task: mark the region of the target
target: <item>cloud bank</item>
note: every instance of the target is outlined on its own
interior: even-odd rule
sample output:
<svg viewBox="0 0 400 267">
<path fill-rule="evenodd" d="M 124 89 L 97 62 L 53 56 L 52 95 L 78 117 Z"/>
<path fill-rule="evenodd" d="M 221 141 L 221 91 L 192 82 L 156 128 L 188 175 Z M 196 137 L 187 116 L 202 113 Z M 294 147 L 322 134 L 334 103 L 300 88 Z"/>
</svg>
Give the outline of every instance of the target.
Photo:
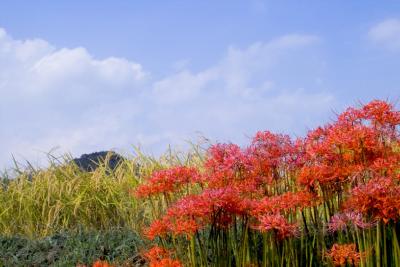
<svg viewBox="0 0 400 267">
<path fill-rule="evenodd" d="M 400 51 L 400 19 L 391 18 L 380 22 L 376 25 L 372 26 L 368 33 L 370 40 L 379 45 L 381 45 L 391 50 Z"/>
<path fill-rule="evenodd" d="M 145 150 L 156 154 L 164 150 L 168 144 L 181 145 L 187 140 L 194 140 L 200 134 L 217 141 L 230 141 L 243 143 L 258 130 L 268 129 L 291 134 L 302 134 L 306 129 L 320 123 L 329 116 L 335 99 L 320 82 L 323 71 L 322 55 L 318 51 L 321 41 L 317 36 L 296 34 L 281 36 L 266 42 L 258 42 L 244 48 L 230 47 L 216 63 L 203 70 L 194 72 L 185 64 L 163 77 L 156 77 L 139 63 L 122 58 L 111 57 L 103 59 L 94 58 L 85 48 L 57 48 L 42 39 L 14 40 L 4 29 L 0 29 L 0 90 L 2 103 L 0 107 L 0 120 L 2 127 L 0 134 L 0 167 L 10 166 L 12 154 L 18 159 L 26 159 L 39 164 L 45 153 L 56 147 L 62 152 L 70 152 L 76 156 L 82 153 L 105 149 L 130 150 L 132 145 L 141 145 Z"/>
</svg>

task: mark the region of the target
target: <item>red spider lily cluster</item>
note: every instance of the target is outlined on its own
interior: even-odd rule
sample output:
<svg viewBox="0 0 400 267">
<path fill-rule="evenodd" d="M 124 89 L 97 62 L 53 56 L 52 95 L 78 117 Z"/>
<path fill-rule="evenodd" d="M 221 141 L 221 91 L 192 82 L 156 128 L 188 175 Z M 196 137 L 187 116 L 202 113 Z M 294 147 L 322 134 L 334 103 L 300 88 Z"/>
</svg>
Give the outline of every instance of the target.
<svg viewBox="0 0 400 267">
<path fill-rule="evenodd" d="M 141 186 L 137 189 L 136 194 L 137 197 L 147 197 L 163 193 L 172 193 L 177 191 L 181 189 L 185 185 L 192 183 L 200 182 L 200 176 L 197 169 L 188 167 L 177 166 L 169 169 L 165 170 L 158 171 L 153 173 L 152 177 L 147 181 L 147 184 Z"/>
<path fill-rule="evenodd" d="M 397 221 L 400 215 L 400 187 L 393 179 L 386 177 L 377 177 L 371 179 L 365 184 L 358 186 L 351 191 L 351 196 L 345 204 L 346 204 L 347 209 L 358 211 L 374 219 L 380 219 L 387 223 L 391 220 L 393 221 Z"/>
<path fill-rule="evenodd" d="M 189 239 L 199 232 L 208 229 L 228 229 L 239 222 L 255 231 L 262 233 L 270 233 L 279 240 L 300 236 L 309 223 L 317 228 L 322 225 L 319 218 L 318 207 L 326 208 L 328 216 L 325 222 L 330 233 L 344 230 L 352 226 L 362 229 L 371 227 L 380 221 L 387 223 L 400 221 L 400 137 L 399 133 L 400 115 L 389 102 L 375 100 L 359 108 L 350 108 L 338 116 L 335 122 L 312 130 L 305 137 L 294 140 L 287 135 L 277 134 L 266 131 L 257 133 L 248 147 L 243 148 L 233 144 L 216 144 L 208 149 L 204 165 L 197 168 L 180 166 L 156 172 L 142 185 L 137 188 L 136 195 L 140 197 L 161 196 L 169 200 L 168 194 L 173 194 L 185 187 L 194 189 L 183 192 L 178 200 L 172 203 L 167 202 L 167 208 L 163 216 L 155 220 L 145 232 L 148 238 L 171 236 L 183 236 Z M 335 244 L 329 253 L 334 262 L 342 264 L 343 260 L 355 264 L 360 258 L 353 245 L 342 246 Z M 303 210 L 309 210 L 309 215 L 312 219 L 307 222 Z M 339 204 L 333 205 L 334 199 Z"/>
<path fill-rule="evenodd" d="M 245 214 L 249 212 L 249 204 L 245 202 L 243 198 L 241 198 L 238 190 L 228 187 L 223 189 L 206 189 L 201 194 L 195 195 L 188 195 L 179 200 L 167 210 L 166 214 L 161 219 L 154 221 L 150 227 L 146 231 L 146 236 L 151 239 L 157 236 L 163 236 L 168 233 L 172 233 L 175 235 L 184 234 L 189 237 L 206 225 L 213 223 L 217 226 L 222 227 L 228 227 L 232 220 L 234 215 Z"/>
<path fill-rule="evenodd" d="M 355 244 L 344 244 L 340 245 L 338 244 L 334 244 L 330 250 L 331 251 L 327 252 L 327 257 L 329 257 L 332 261 L 335 266 L 347 266 L 347 264 L 351 266 L 358 266 L 360 262 L 362 256 L 361 253 L 357 252 Z"/>
<path fill-rule="evenodd" d="M 394 110 L 390 104 L 380 101 L 373 101 L 359 109 L 350 108 L 340 115 L 335 123 L 322 127 L 310 132 L 307 137 L 303 140 L 304 154 L 304 164 L 299 175 L 298 180 L 301 184 L 313 189 L 317 184 L 325 189 L 336 192 L 343 190 L 348 183 L 363 183 L 368 176 L 383 175 L 394 176 L 398 177 L 399 155 L 398 151 L 399 139 L 398 126 L 400 123 L 400 113 Z"/>
<path fill-rule="evenodd" d="M 171 257 L 171 253 L 165 249 L 161 247 L 157 246 L 155 246 L 149 250 L 144 256 L 149 262 L 149 267 L 182 267 L 182 264 L 177 260 L 172 259 Z"/>
</svg>

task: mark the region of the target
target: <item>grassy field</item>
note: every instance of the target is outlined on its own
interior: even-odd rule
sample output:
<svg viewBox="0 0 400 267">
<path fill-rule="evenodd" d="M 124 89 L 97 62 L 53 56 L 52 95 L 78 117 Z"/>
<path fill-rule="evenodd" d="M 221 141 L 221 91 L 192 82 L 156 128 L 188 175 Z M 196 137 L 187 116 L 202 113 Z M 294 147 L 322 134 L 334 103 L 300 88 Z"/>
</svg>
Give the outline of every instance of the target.
<svg viewBox="0 0 400 267">
<path fill-rule="evenodd" d="M 96 260 L 106 261 L 115 266 L 241 266 L 400 266 L 400 132 L 400 113 L 388 102 L 374 101 L 366 105 L 346 110 L 333 122 L 311 131 L 303 138 L 293 139 L 286 135 L 266 131 L 257 133 L 248 146 L 240 147 L 234 144 L 214 144 L 205 149 L 195 146 L 187 153 L 169 152 L 157 159 L 143 155 L 138 151 L 134 157 L 125 160 L 114 170 L 108 167 L 107 159 L 93 172 L 82 172 L 67 156 L 61 160 L 51 159 L 47 169 L 30 168 L 19 172 L 15 179 L 2 181 L 0 195 L 0 259 L 4 266 L 89 266 Z"/>
<path fill-rule="evenodd" d="M 114 170 L 109 167 L 107 158 L 92 172 L 82 171 L 67 154 L 59 159 L 49 155 L 49 166 L 43 169 L 35 168 L 29 164 L 24 167 L 17 166 L 13 172 L 17 177 L 0 179 L 0 266 L 74 266 L 79 263 L 89 265 L 97 259 L 108 260 L 122 266 L 142 266 L 145 262 L 141 254 L 149 244 L 141 236 L 142 230 L 152 220 L 148 201 L 137 199 L 132 196 L 132 190 L 154 171 L 180 164 L 189 165 L 200 165 L 202 155 L 200 148 L 194 146 L 190 153 L 181 153 L 169 151 L 157 158 L 144 155 L 139 150 L 129 159 L 123 160 Z"/>
</svg>

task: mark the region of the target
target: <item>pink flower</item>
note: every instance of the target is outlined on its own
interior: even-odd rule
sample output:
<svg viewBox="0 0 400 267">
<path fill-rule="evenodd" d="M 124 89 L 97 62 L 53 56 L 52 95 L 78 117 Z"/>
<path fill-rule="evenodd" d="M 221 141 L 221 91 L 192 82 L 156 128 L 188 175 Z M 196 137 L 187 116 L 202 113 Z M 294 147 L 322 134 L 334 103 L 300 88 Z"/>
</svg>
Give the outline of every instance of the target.
<svg viewBox="0 0 400 267">
<path fill-rule="evenodd" d="M 328 231 L 331 232 L 343 231 L 347 229 L 349 227 L 356 227 L 362 229 L 366 229 L 372 227 L 376 225 L 376 221 L 370 222 L 366 222 L 364 221 L 361 213 L 353 212 L 346 212 L 344 213 L 335 214 L 335 215 L 331 217 L 330 221 L 327 226 L 328 226 Z"/>
</svg>

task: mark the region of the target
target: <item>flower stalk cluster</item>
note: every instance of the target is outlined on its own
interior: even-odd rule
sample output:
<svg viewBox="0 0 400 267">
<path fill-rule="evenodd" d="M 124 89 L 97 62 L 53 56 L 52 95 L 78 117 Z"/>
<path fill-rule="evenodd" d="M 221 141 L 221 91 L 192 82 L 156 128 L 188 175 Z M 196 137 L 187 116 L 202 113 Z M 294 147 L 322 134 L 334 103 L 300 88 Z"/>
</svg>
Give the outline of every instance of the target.
<svg viewBox="0 0 400 267">
<path fill-rule="evenodd" d="M 234 144 L 215 144 L 208 149 L 204 163 L 197 167 L 179 166 L 155 172 L 141 185 L 136 189 L 136 196 L 152 202 L 163 203 L 153 214 L 154 220 L 144 232 L 148 238 L 166 247 L 173 248 L 177 256 L 185 266 L 319 266 L 323 263 L 339 266 L 345 265 L 362 266 L 399 266 L 400 252 L 398 240 L 400 213 L 400 113 L 390 103 L 376 100 L 358 108 L 349 108 L 337 117 L 336 121 L 310 131 L 304 138 L 293 139 L 286 135 L 266 131 L 257 133 L 248 146 L 244 148 Z"/>
</svg>

